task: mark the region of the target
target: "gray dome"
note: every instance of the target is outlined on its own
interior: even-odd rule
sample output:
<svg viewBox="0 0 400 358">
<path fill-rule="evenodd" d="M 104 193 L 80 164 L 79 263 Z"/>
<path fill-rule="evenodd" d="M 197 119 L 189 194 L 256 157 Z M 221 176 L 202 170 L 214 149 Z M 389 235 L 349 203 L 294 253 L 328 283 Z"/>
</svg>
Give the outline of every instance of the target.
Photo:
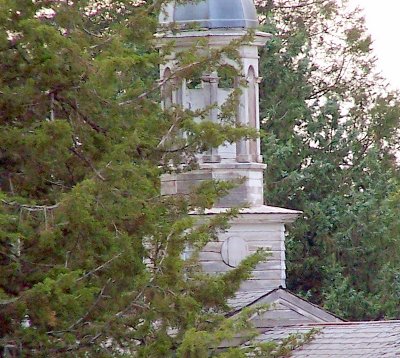
<svg viewBox="0 0 400 358">
<path fill-rule="evenodd" d="M 167 25 L 175 22 L 179 27 L 184 29 L 196 26 L 209 29 L 226 28 L 254 28 L 259 25 L 255 6 L 252 0 L 201 0 L 197 2 L 191 2 L 184 4 L 176 4 L 174 1 L 166 5 L 165 9 L 160 16 L 160 25 Z"/>
</svg>

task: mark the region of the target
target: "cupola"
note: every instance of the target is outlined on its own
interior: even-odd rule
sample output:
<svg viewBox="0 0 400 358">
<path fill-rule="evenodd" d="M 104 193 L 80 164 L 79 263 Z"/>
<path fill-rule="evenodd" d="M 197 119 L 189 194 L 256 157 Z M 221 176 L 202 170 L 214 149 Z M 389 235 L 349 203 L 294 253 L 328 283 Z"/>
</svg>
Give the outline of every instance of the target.
<svg viewBox="0 0 400 358">
<path fill-rule="evenodd" d="M 193 28 L 194 26 L 205 29 L 234 28 L 241 28 L 246 29 L 255 28 L 259 25 L 255 7 L 252 0 L 203 0 L 205 1 L 190 2 L 183 4 L 179 4 L 175 2 L 170 3 L 161 14 L 160 19 L 160 25 L 167 25 L 171 23 L 175 24 L 181 29 L 186 29 Z"/>
<path fill-rule="evenodd" d="M 201 110 L 216 105 L 210 111 L 207 119 L 215 123 L 219 122 L 219 108 L 225 103 L 236 87 L 241 87 L 241 94 L 237 108 L 236 119 L 237 125 L 250 127 L 259 130 L 258 83 L 260 79 L 258 73 L 258 49 L 265 45 L 271 35 L 257 30 L 258 22 L 255 5 L 252 0 L 199 0 L 183 4 L 173 1 L 166 4 L 160 15 L 161 29 L 169 30 L 167 25 L 174 24 L 177 31 L 165 31 L 158 34 L 160 46 L 173 44 L 171 53 L 160 69 L 160 80 L 165 83 L 163 103 L 165 107 L 176 106 L 192 110 Z M 162 177 L 162 194 L 186 194 L 201 181 L 210 179 L 225 180 L 245 179 L 243 184 L 236 188 L 228 195 L 219 201 L 217 207 L 227 207 L 245 205 L 263 205 L 263 173 L 265 166 L 262 162 L 259 139 L 244 139 L 234 143 L 225 143 L 217 148 L 212 148 L 206 152 L 197 154 L 200 171 L 179 175 L 167 175 Z M 244 38 L 250 29 L 254 33 L 250 40 L 237 47 L 239 57 L 235 62 L 226 57 L 221 58 L 220 66 L 235 67 L 237 71 L 236 77 L 231 80 L 229 86 L 221 80 L 221 74 L 217 71 L 202 74 L 196 83 L 191 77 L 173 83 L 167 80 L 175 71 L 179 71 L 177 60 L 180 52 L 191 50 L 202 40 L 202 54 L 220 49 Z"/>
<path fill-rule="evenodd" d="M 271 35 L 257 30 L 258 22 L 255 6 L 252 0 L 195 0 L 183 4 L 173 1 L 166 4 L 160 15 L 160 31 L 157 36 L 161 53 L 166 48 L 165 60 L 160 66 L 160 81 L 163 85 L 162 92 L 162 101 L 164 108 L 180 108 L 195 111 L 206 110 L 207 114 L 203 117 L 195 120 L 205 120 L 217 123 L 221 122 L 220 110 L 235 89 L 240 89 L 233 120 L 235 125 L 248 127 L 256 130 L 260 130 L 259 109 L 259 59 L 258 50 L 266 44 Z M 216 274 L 226 272 L 237 266 L 244 258 L 260 249 L 270 250 L 271 256 L 267 262 L 260 263 L 253 272 L 251 278 L 242 283 L 240 291 L 248 293 L 260 290 L 270 290 L 285 285 L 285 224 L 295 220 L 300 212 L 264 205 L 263 176 L 266 166 L 261 155 L 260 138 L 244 138 L 234 143 L 224 143 L 216 148 L 211 148 L 196 155 L 198 166 L 196 170 L 164 174 L 161 178 L 161 194 L 166 195 L 185 195 L 191 193 L 197 185 L 206 180 L 233 181 L 239 179 L 241 184 L 234 188 L 216 203 L 213 208 L 203 213 L 193 213 L 200 223 L 210 216 L 225 212 L 233 207 L 247 206 L 238 216 L 230 222 L 230 229 L 218 236 L 218 241 L 208 243 L 200 253 L 199 260 L 205 273 Z M 219 59 L 219 66 L 230 66 L 235 68 L 232 81 L 226 82 L 218 67 L 202 73 L 196 78 L 183 78 L 173 76 L 180 71 L 179 55 L 186 51 L 198 51 L 203 56 L 223 49 L 233 42 L 239 43 L 236 50 L 238 56 L 234 60 L 224 55 Z M 252 36 L 247 36 L 251 29 Z"/>
</svg>

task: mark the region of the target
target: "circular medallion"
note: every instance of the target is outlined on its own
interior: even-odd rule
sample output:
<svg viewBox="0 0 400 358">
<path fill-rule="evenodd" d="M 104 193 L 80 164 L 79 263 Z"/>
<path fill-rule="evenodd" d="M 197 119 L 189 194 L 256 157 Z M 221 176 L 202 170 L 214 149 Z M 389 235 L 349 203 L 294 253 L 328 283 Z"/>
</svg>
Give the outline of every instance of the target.
<svg viewBox="0 0 400 358">
<path fill-rule="evenodd" d="M 249 253 L 247 242 L 243 239 L 238 237 L 228 237 L 223 243 L 221 248 L 221 252 L 222 258 L 224 263 L 231 267 L 237 267 L 241 261 L 247 257 Z"/>
</svg>

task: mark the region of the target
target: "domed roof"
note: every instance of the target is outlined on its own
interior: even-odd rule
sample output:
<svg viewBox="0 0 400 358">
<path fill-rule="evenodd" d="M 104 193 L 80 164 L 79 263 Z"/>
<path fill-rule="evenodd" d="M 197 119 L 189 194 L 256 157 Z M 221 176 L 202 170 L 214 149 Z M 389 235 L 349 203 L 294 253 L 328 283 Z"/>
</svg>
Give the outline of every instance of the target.
<svg viewBox="0 0 400 358">
<path fill-rule="evenodd" d="M 252 0 L 201 0 L 196 2 L 191 2 L 184 4 L 177 4 L 174 2 L 167 4 L 164 11 L 160 14 L 160 25 L 167 25 L 171 23 L 176 23 L 181 29 L 189 28 L 195 26 L 202 28 L 212 29 L 223 28 L 254 28 L 259 25 L 255 6 Z"/>
</svg>

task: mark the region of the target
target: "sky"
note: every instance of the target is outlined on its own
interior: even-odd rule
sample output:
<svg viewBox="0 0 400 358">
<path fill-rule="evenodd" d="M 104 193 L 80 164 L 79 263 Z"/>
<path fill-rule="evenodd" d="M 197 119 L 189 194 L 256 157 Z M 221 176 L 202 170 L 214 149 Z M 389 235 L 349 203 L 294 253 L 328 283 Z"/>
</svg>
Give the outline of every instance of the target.
<svg viewBox="0 0 400 358">
<path fill-rule="evenodd" d="M 400 89 L 400 45 L 399 41 L 400 33 L 400 0 L 350 0 L 351 4 L 359 6 L 365 10 L 366 24 L 374 42 L 373 46 L 375 55 L 378 57 L 378 68 L 389 81 L 394 88 Z"/>
</svg>

